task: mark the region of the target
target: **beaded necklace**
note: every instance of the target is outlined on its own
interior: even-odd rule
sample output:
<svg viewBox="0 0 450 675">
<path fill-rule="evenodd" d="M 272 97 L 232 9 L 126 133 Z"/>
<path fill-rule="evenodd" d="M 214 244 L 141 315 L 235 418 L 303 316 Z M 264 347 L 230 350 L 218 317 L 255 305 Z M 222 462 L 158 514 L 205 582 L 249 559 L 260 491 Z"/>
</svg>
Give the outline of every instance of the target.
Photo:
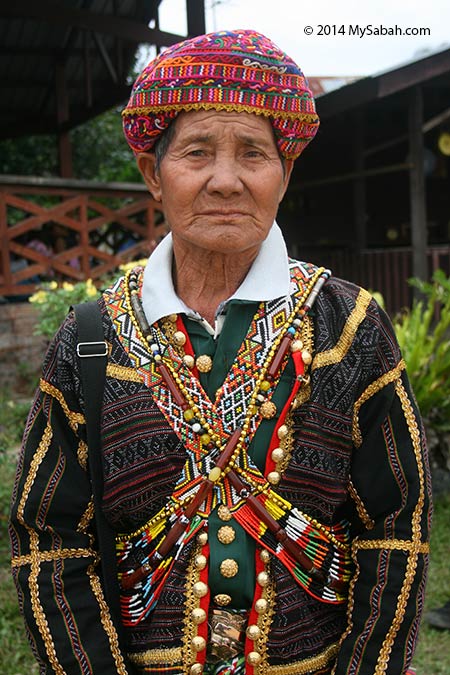
<svg viewBox="0 0 450 675">
<path fill-rule="evenodd" d="M 149 326 L 139 298 L 139 271 L 133 270 L 126 277 L 116 309 L 112 301 L 112 317 L 119 330 L 119 336 L 134 347 L 132 356 L 138 360 L 139 370 L 152 391 L 156 403 L 186 447 L 188 458 L 177 484 L 164 509 L 136 533 L 118 538 L 119 568 L 134 546 L 147 551 L 139 568 L 118 575 L 126 596 L 123 603 L 134 602 L 136 585 L 145 579 L 142 617 L 150 611 L 175 560 L 184 546 L 203 525 L 212 509 L 218 504 L 225 504 L 248 533 L 279 558 L 303 587 L 314 596 L 328 602 L 344 602 L 343 590 L 349 575 L 348 534 L 344 523 L 327 528 L 296 509 L 272 489 L 267 480 L 248 458 L 246 450 L 262 418 L 272 416 L 271 396 L 290 353 L 305 364 L 311 362 L 311 355 L 305 351 L 299 337 L 299 328 L 330 272 L 312 267 L 306 281 L 304 271 L 292 269 L 292 279 L 303 279 L 288 308 L 264 303 L 260 306 L 236 359 L 235 368 L 228 375 L 213 404 L 206 396 L 198 380 L 188 366 L 179 345 L 171 345 L 163 329 L 163 322 Z M 224 405 L 229 398 L 236 409 L 231 411 Z M 168 321 L 175 325 L 176 317 L 167 317 Z M 142 344 L 148 346 L 143 354 Z M 248 386 L 251 375 L 253 386 Z M 172 336 L 180 331 L 171 330 Z"/>
</svg>

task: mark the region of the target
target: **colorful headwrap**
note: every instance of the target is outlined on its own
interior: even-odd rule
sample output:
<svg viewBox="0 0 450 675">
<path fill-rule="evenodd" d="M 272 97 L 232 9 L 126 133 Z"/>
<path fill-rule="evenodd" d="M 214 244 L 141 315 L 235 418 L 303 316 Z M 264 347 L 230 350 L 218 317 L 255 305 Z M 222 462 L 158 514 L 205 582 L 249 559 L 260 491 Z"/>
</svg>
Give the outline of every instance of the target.
<svg viewBox="0 0 450 675">
<path fill-rule="evenodd" d="M 280 154 L 287 159 L 296 159 L 317 132 L 319 121 L 311 91 L 303 74 L 295 62 L 266 37 L 252 30 L 219 31 L 196 37 L 169 47 L 148 64 L 134 84 L 129 102 L 123 113 L 124 133 L 133 152 L 150 151 L 159 137 L 181 111 L 202 110 L 218 110 L 255 113 L 268 117 L 271 122 Z"/>
</svg>

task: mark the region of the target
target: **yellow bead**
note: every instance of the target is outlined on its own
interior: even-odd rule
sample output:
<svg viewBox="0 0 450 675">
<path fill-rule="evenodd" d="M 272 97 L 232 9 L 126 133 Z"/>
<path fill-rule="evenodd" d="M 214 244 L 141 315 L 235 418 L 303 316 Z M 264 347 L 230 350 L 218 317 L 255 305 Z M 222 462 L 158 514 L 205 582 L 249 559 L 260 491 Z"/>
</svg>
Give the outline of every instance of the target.
<svg viewBox="0 0 450 675">
<path fill-rule="evenodd" d="M 195 565 L 196 569 L 200 571 L 202 570 L 206 567 L 207 563 L 207 559 L 204 555 L 200 554 L 196 556 L 195 561 Z"/>
<path fill-rule="evenodd" d="M 207 532 L 202 532 L 197 535 L 197 541 L 200 545 L 204 545 L 206 544 L 208 540 L 208 536 Z"/>
<path fill-rule="evenodd" d="M 269 483 L 273 485 L 277 485 L 280 481 L 281 477 L 280 473 L 276 471 L 272 471 L 267 475 L 267 479 Z"/>
<path fill-rule="evenodd" d="M 260 552 L 260 557 L 261 561 L 265 563 L 269 562 L 270 558 L 270 554 L 268 550 L 266 549 L 262 549 Z"/>
<path fill-rule="evenodd" d="M 193 586 L 193 593 L 196 598 L 199 599 L 207 595 L 208 591 L 208 587 L 204 582 L 198 581 L 200 582 L 196 582 Z"/>
<path fill-rule="evenodd" d="M 171 313 L 173 314 L 168 315 L 168 317 L 167 317 L 170 322 L 175 323 L 177 322 L 177 319 L 178 317 L 176 313 Z"/>
<path fill-rule="evenodd" d="M 305 365 L 309 365 L 311 363 L 312 359 L 312 357 L 309 351 L 305 350 L 303 350 L 302 353 L 302 359 Z"/>
<path fill-rule="evenodd" d="M 183 346 L 186 342 L 187 339 L 185 334 L 181 331 L 177 331 L 173 334 L 172 339 L 173 343 L 177 346 Z"/>
<path fill-rule="evenodd" d="M 261 572 L 257 575 L 257 582 L 261 587 L 265 587 L 268 585 L 269 581 L 269 575 L 265 571 Z"/>
<path fill-rule="evenodd" d="M 265 380 L 263 380 L 260 385 L 260 389 L 265 392 L 269 390 L 271 386 L 271 384 L 269 381 Z"/>
<path fill-rule="evenodd" d="M 203 671 L 203 665 L 200 663 L 194 663 L 190 668 L 190 672 L 189 670 L 190 675 L 202 675 Z"/>
<path fill-rule="evenodd" d="M 194 356 L 187 354 L 185 355 L 184 355 L 182 361 L 183 359 L 184 364 L 190 369 L 192 369 L 195 364 Z"/>
<path fill-rule="evenodd" d="M 216 482 L 220 477 L 222 472 L 220 468 L 216 466 L 209 472 L 208 479 L 212 482 Z M 203 438 L 202 441 L 203 443 Z"/>
<path fill-rule="evenodd" d="M 272 450 L 271 457 L 274 462 L 278 462 L 282 460 L 284 458 L 285 454 L 283 450 L 281 448 L 277 447 Z"/>
<path fill-rule="evenodd" d="M 262 598 L 261 598 L 256 601 L 255 606 L 255 611 L 259 614 L 263 614 L 267 611 L 268 607 L 268 603 L 266 599 Z"/>
<path fill-rule="evenodd" d="M 195 651 L 200 652 L 198 651 L 203 651 L 206 647 L 206 640 L 201 636 L 196 636 L 192 639 L 191 643 Z"/>
<path fill-rule="evenodd" d="M 206 433 L 204 434 L 202 434 L 200 438 L 201 442 L 203 445 L 207 445 L 210 443 L 211 439 L 210 435 Z"/>
<path fill-rule="evenodd" d="M 185 421 L 191 421 L 195 416 L 195 412 L 191 409 L 187 408 L 189 409 L 184 410 L 183 415 Z"/>
<path fill-rule="evenodd" d="M 287 425 L 284 424 L 280 426 L 277 431 L 277 435 L 280 440 L 286 437 L 288 433 L 288 429 Z"/>
<path fill-rule="evenodd" d="M 259 638 L 261 634 L 261 630 L 256 624 L 252 624 L 248 626 L 246 630 L 246 634 L 249 639 L 253 641 Z"/>
<path fill-rule="evenodd" d="M 191 613 L 191 618 L 194 624 L 198 625 L 202 623 L 206 620 L 207 616 L 206 611 L 201 608 L 194 608 Z"/>
<path fill-rule="evenodd" d="M 300 340 L 293 340 L 290 347 L 293 353 L 301 351 L 303 348 L 303 342 Z"/>
<path fill-rule="evenodd" d="M 262 658 L 261 654 L 255 651 L 251 651 L 247 656 L 247 661 L 250 665 L 254 666 L 259 664 L 261 662 Z"/>
</svg>

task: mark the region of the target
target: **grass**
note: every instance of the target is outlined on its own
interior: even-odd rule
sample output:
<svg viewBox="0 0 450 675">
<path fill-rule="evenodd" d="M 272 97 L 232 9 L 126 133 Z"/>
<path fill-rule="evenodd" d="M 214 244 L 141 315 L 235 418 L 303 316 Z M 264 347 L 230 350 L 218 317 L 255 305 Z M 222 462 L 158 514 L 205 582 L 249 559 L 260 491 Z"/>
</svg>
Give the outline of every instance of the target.
<svg viewBox="0 0 450 675">
<path fill-rule="evenodd" d="M 0 671 L 1 675 L 38 675 L 39 671 L 27 641 L 23 624 L 17 605 L 17 597 L 10 571 L 10 559 L 7 530 L 8 511 L 15 470 L 15 453 L 11 453 L 11 448 L 17 447 L 19 440 L 18 436 L 23 428 L 28 404 L 5 405 L 5 401 L 1 401 L 3 411 L 7 412 L 0 426 Z M 431 560 L 425 604 L 425 610 L 440 606 L 450 597 L 450 567 L 448 563 L 448 543 L 450 515 L 450 494 L 445 494 L 436 499 L 433 531 L 431 539 Z M 431 628 L 423 621 L 418 646 L 413 663 L 418 675 L 450 675 L 450 631 L 441 631 Z"/>
</svg>

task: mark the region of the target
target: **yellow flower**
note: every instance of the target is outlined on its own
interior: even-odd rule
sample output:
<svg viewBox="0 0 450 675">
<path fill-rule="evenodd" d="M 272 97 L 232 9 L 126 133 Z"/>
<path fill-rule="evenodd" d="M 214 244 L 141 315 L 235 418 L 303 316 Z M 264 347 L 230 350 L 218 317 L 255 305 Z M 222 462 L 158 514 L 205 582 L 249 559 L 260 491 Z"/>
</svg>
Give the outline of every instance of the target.
<svg viewBox="0 0 450 675">
<path fill-rule="evenodd" d="M 31 296 L 30 295 L 29 301 L 30 303 L 41 304 L 45 303 L 47 298 L 48 293 L 46 291 L 42 290 L 38 290 L 38 291 Z"/>
<path fill-rule="evenodd" d="M 47 288 L 50 290 L 54 290 L 58 288 L 58 283 L 56 281 L 52 281 L 47 284 Z"/>
<path fill-rule="evenodd" d="M 69 291 L 73 291 L 74 289 L 74 285 L 68 282 L 63 282 L 63 284 L 62 286 L 64 290 Z"/>
</svg>

